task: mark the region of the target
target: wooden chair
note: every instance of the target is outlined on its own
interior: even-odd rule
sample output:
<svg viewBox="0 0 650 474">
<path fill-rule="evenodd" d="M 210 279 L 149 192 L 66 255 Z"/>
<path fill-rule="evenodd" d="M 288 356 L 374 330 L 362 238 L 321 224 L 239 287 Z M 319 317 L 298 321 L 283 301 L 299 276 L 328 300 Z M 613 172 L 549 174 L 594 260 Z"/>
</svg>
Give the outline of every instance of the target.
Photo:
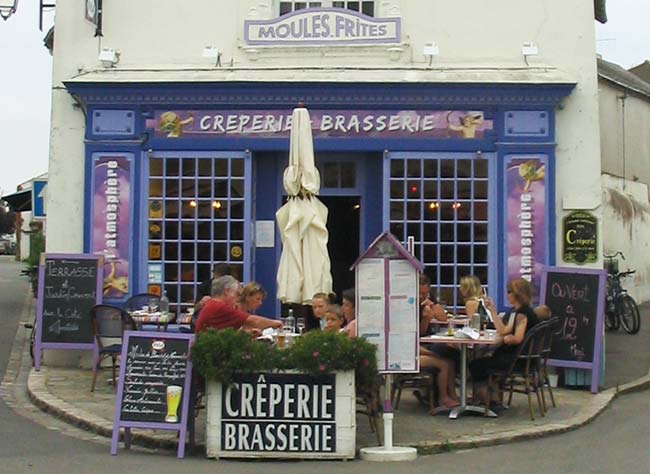
<svg viewBox="0 0 650 474">
<path fill-rule="evenodd" d="M 90 312 L 91 322 L 96 343 L 93 360 L 93 378 L 91 388 L 92 393 L 95 389 L 96 385 L 97 373 L 101 366 L 102 361 L 110 357 L 112 362 L 112 374 L 113 388 L 116 389 L 116 378 L 117 360 L 121 353 L 122 347 L 122 338 L 124 331 L 129 324 L 130 319 L 122 309 L 116 306 L 103 304 L 93 306 Z M 111 343 L 106 345 L 104 339 L 112 339 Z"/>
<path fill-rule="evenodd" d="M 548 323 L 544 322 L 538 324 L 529 331 L 520 345 L 512 362 L 507 370 L 492 369 L 488 371 L 488 400 L 492 399 L 493 387 L 498 384 L 502 386 L 504 391 L 509 390 L 508 407 L 511 403 L 513 392 L 522 393 L 527 395 L 531 420 L 535 420 L 531 395 L 534 391 L 536 395 L 541 416 L 545 416 L 545 411 L 541 396 L 542 385 L 538 370 L 543 340 L 542 336 Z M 488 416 L 489 402 L 485 410 L 485 415 Z"/>
<path fill-rule="evenodd" d="M 554 337 L 557 333 L 559 324 L 559 317 L 553 317 L 545 322 L 544 331 L 542 338 L 540 358 L 538 360 L 538 371 L 542 386 L 541 393 L 545 412 L 546 410 L 546 402 L 543 387 L 546 384 L 553 408 L 557 406 L 552 389 L 547 369 L 547 363 L 550 356 Z"/>
<path fill-rule="evenodd" d="M 439 371 L 433 369 L 422 369 L 420 373 L 399 375 L 395 376 L 391 390 L 391 401 L 394 409 L 398 409 L 401 398 L 402 390 L 406 388 L 414 389 L 420 391 L 419 402 L 427 407 L 429 411 L 433 411 L 436 405 L 437 391 L 436 377 Z"/>
<path fill-rule="evenodd" d="M 372 390 L 364 391 L 357 389 L 356 398 L 356 412 L 367 416 L 368 418 L 371 431 L 376 434 L 378 445 L 382 444 L 380 427 L 379 422 L 382 412 L 382 406 L 380 392 L 380 384 L 378 383 Z"/>
</svg>

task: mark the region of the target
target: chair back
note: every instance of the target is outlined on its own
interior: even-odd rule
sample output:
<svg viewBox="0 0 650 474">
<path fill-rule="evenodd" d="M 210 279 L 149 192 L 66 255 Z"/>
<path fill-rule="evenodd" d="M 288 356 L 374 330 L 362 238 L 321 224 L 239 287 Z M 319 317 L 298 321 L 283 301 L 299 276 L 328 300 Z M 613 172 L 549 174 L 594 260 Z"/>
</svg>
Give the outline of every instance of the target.
<svg viewBox="0 0 650 474">
<path fill-rule="evenodd" d="M 555 316 L 550 319 L 544 323 L 545 330 L 543 335 L 543 339 L 541 351 L 541 355 L 544 365 L 550 356 L 551 351 L 554 337 L 558 332 L 559 324 L 559 317 Z"/>
<path fill-rule="evenodd" d="M 146 293 L 141 293 L 132 296 L 128 298 L 124 305 L 124 311 L 130 312 L 141 309 L 145 306 L 151 306 L 152 303 L 159 306 L 160 302 L 160 296 L 158 295 Z"/>
<path fill-rule="evenodd" d="M 537 363 L 541 356 L 544 339 L 543 335 L 549 322 L 543 322 L 536 325 L 526 333 L 525 338 L 519 346 L 515 357 L 510 367 L 509 372 L 510 373 L 520 368 L 526 373 L 528 373 L 532 365 Z"/>
<path fill-rule="evenodd" d="M 116 306 L 104 304 L 100 304 L 94 306 L 91 310 L 91 315 L 92 325 L 97 339 L 104 338 L 121 338 L 128 320 L 127 316 L 122 309 Z"/>
</svg>

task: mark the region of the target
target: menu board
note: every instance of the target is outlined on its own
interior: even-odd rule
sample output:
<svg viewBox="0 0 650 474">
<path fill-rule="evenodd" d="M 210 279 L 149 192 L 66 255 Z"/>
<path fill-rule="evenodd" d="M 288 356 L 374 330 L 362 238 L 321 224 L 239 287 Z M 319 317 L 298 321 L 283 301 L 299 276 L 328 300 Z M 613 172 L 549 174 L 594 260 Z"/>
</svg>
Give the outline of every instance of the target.
<svg viewBox="0 0 650 474">
<path fill-rule="evenodd" d="M 419 361 L 418 274 L 421 264 L 411 256 L 391 234 L 385 233 L 378 237 L 364 254 L 355 263 L 356 290 L 357 334 L 377 346 L 377 365 L 380 373 L 411 373 L 419 371 Z"/>
<path fill-rule="evenodd" d="M 593 373 L 599 374 L 602 345 L 604 298 L 604 292 L 606 275 L 604 270 L 548 267 L 543 270 L 541 302 L 549 307 L 552 315 L 559 318 L 558 334 L 554 338 L 549 364 L 555 366 L 591 369 Z M 598 376 L 592 376 L 592 381 L 596 381 L 596 390 Z"/>
<path fill-rule="evenodd" d="M 103 258 L 95 255 L 63 254 L 42 254 L 39 263 L 39 274 L 37 312 L 37 334 L 35 352 L 35 364 L 37 371 L 40 367 L 40 354 L 42 349 L 92 349 L 94 345 L 94 337 L 90 315 L 91 308 L 101 301 L 101 288 L 102 282 L 100 270 L 103 264 Z"/>
<path fill-rule="evenodd" d="M 190 349 L 194 336 L 190 334 L 126 331 L 122 346 L 121 364 L 116 403 L 112 452 L 117 450 L 117 432 L 120 426 L 157 429 L 169 429 L 182 431 L 183 442 L 179 438 L 179 451 L 184 442 L 187 421 L 191 375 Z"/>
</svg>

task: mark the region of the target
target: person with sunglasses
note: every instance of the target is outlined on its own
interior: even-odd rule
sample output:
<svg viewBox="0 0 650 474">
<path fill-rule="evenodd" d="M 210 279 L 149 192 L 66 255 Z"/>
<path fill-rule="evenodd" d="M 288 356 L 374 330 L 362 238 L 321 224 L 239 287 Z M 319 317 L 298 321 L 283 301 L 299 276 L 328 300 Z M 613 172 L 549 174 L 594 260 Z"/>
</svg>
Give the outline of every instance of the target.
<svg viewBox="0 0 650 474">
<path fill-rule="evenodd" d="M 474 384 L 477 389 L 475 396 L 479 398 L 484 402 L 489 403 L 487 399 L 487 388 L 488 370 L 507 370 L 516 355 L 518 347 L 523 341 L 527 333 L 538 323 L 538 319 L 531 306 L 532 296 L 532 289 L 530 283 L 522 278 L 514 278 L 507 283 L 507 296 L 508 302 L 512 308 L 511 312 L 507 313 L 503 321 L 499 317 L 495 317 L 493 322 L 501 343 L 492 356 L 475 359 L 470 364 L 470 370 Z M 485 306 L 493 314 L 497 314 L 492 301 L 488 299 Z"/>
</svg>

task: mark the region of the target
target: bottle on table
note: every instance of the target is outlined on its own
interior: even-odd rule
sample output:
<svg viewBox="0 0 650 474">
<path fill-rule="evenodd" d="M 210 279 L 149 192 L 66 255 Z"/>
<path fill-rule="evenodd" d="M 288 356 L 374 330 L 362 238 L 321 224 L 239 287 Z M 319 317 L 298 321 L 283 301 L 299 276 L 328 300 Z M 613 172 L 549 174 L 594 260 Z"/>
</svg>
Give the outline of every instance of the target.
<svg viewBox="0 0 650 474">
<path fill-rule="evenodd" d="M 291 307 L 288 311 L 288 314 L 286 320 L 286 330 L 287 328 L 290 333 L 296 333 L 295 328 L 296 322 L 295 318 L 293 314 L 293 310 Z"/>
<path fill-rule="evenodd" d="M 163 294 L 160 299 L 160 303 L 159 306 L 162 320 L 164 320 L 168 317 L 169 311 L 169 299 L 167 296 L 166 291 L 163 291 Z"/>
<path fill-rule="evenodd" d="M 481 318 L 480 314 L 477 312 L 475 313 L 474 313 L 471 319 L 471 327 L 476 330 L 480 330 L 481 328 Z"/>
</svg>

